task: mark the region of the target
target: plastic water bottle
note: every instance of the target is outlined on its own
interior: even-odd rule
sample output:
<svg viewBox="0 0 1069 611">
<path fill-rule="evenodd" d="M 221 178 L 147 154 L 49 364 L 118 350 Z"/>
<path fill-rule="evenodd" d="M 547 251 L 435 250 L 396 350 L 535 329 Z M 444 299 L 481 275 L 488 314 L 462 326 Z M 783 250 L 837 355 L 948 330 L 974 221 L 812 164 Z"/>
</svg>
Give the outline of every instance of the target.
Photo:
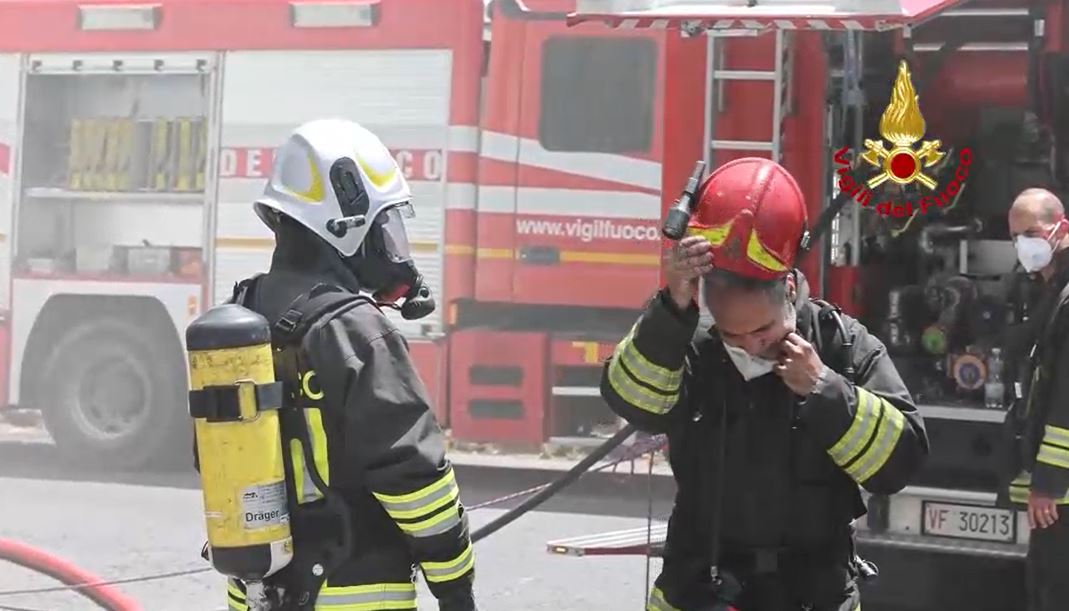
<svg viewBox="0 0 1069 611">
<path fill-rule="evenodd" d="M 995 409 L 1003 409 L 1004 387 L 1002 374 L 1003 364 L 1000 348 L 993 348 L 987 361 L 988 375 L 984 388 L 985 402 L 985 407 Z"/>
</svg>

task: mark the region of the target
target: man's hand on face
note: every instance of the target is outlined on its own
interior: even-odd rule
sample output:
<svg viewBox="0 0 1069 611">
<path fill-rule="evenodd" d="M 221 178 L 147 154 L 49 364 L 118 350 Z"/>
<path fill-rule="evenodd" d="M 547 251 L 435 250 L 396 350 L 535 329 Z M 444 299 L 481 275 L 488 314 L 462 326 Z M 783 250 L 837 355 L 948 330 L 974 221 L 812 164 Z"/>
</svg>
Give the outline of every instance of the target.
<svg viewBox="0 0 1069 611">
<path fill-rule="evenodd" d="M 686 310 L 698 294 L 698 278 L 711 271 L 713 267 L 713 256 L 710 243 L 702 236 L 688 236 L 676 244 L 667 254 L 666 274 L 668 291 L 672 299 L 681 310 Z"/>
<path fill-rule="evenodd" d="M 812 392 L 819 380 L 825 366 L 813 346 L 793 331 L 785 337 L 781 344 L 779 363 L 775 366 L 775 373 L 781 377 L 786 385 L 797 395 L 805 396 Z"/>
</svg>

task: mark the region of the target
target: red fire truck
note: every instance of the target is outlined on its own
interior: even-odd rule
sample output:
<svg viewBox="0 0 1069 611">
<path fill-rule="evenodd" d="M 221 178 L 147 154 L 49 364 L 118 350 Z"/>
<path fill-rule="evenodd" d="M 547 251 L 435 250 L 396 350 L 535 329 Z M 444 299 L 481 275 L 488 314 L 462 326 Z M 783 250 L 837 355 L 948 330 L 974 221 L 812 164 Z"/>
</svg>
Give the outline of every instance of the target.
<svg viewBox="0 0 1069 611">
<path fill-rule="evenodd" d="M 418 264 L 441 304 L 434 316 L 412 323 L 398 319 L 442 417 L 458 440 L 538 448 L 547 438 L 581 436 L 612 419 L 596 397 L 597 364 L 633 317 L 647 289 L 658 281 L 663 105 L 656 87 L 666 53 L 663 32 L 574 34 L 561 19 L 529 18 L 514 1 L 487 6 L 477 0 L 338 0 L 47 1 L 0 0 L 0 212 L 3 327 L 2 403 L 40 411 L 58 447 L 74 459 L 137 465 L 171 446 L 185 453 L 185 432 L 183 329 L 205 306 L 227 298 L 235 281 L 268 265 L 273 240 L 248 207 L 271 171 L 272 151 L 298 123 L 318 116 L 343 116 L 370 126 L 391 147 L 414 189 L 417 215 L 410 227 Z"/>
<path fill-rule="evenodd" d="M 1002 332 L 1028 315 L 1004 219 L 1008 202 L 1024 186 L 1064 184 L 1065 11 L 1063 1 L 853 0 L 494 0 L 487 6 L 477 0 L 0 0 L 0 306 L 3 310 L 0 403 L 39 410 L 62 451 L 75 458 L 135 466 L 173 446 L 188 453 L 182 330 L 204 307 L 228 297 L 233 281 L 267 266 L 272 241 L 249 207 L 271 169 L 271 151 L 299 122 L 328 115 L 352 118 L 374 129 L 394 151 L 416 192 L 413 246 L 441 304 L 434 317 L 401 325 L 443 421 L 457 440 L 532 449 L 560 439 L 588 438 L 617 424 L 597 395 L 600 362 L 629 327 L 659 278 L 659 222 L 699 158 L 712 167 L 743 155 L 771 155 L 798 176 L 814 217 L 837 196 L 856 197 L 859 185 L 836 172 L 845 158 L 852 174 L 865 174 L 872 205 L 847 204 L 804 269 L 815 292 L 839 303 L 883 337 L 926 416 L 934 450 L 919 487 L 889 499 L 871 499 L 868 528 L 899 547 L 983 560 L 1019 559 L 1028 533 L 1025 520 L 992 507 L 1003 414 L 996 399 Z M 919 99 L 928 154 L 910 157 L 938 189 L 929 192 L 921 180 L 870 182 L 893 153 L 879 129 L 905 57 Z M 968 176 L 950 193 L 966 147 L 971 153 Z M 924 198 L 941 194 L 943 203 L 923 206 Z"/>
<path fill-rule="evenodd" d="M 1023 609 L 1023 562 L 1029 531 L 1025 514 L 995 507 L 995 493 L 1004 462 L 1004 358 L 1030 349 L 1016 344 L 1014 326 L 1029 319 L 1028 302 L 1035 287 L 1018 272 L 1005 216 L 1013 197 L 1027 186 L 1047 187 L 1065 198 L 1066 88 L 1066 5 L 1063 1 L 832 0 L 820 3 L 790 1 L 579 0 L 569 19 L 574 33 L 659 31 L 668 34 L 660 95 L 672 112 L 664 116 L 663 205 L 667 208 L 699 158 L 711 168 L 741 156 L 758 154 L 781 160 L 799 179 L 814 218 L 838 198 L 850 198 L 823 242 L 823 255 L 804 264 L 811 285 L 880 334 L 923 412 L 932 443 L 932 456 L 915 485 L 892 497 L 868 497 L 868 515 L 858 523 L 862 552 L 885 570 L 866 598 L 865 609 Z M 577 555 L 645 552 L 648 529 L 550 542 L 549 551 Z M 665 525 L 654 526 L 653 541 L 663 540 Z"/>
</svg>

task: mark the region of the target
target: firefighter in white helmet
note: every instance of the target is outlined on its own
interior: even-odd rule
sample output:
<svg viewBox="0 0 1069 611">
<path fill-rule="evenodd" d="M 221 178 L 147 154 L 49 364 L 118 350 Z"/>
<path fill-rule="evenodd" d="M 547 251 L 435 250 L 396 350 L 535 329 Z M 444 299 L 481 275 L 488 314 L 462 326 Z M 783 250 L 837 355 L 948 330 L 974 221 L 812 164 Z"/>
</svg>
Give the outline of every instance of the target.
<svg viewBox="0 0 1069 611">
<path fill-rule="evenodd" d="M 403 219 L 412 214 L 410 189 L 397 164 L 379 138 L 358 124 L 343 120 L 316 120 L 300 126 L 277 152 L 271 179 L 254 206 L 256 214 L 275 232 L 276 244 L 269 272 L 237 283 L 232 300 L 263 315 L 272 325 L 276 377 L 285 383 L 282 417 L 282 437 L 295 557 L 286 568 L 266 580 L 268 593 L 278 609 L 416 609 L 415 577 L 420 570 L 442 611 L 475 611 L 473 596 L 474 558 L 467 522 L 453 468 L 446 456 L 445 439 L 434 415 L 429 398 L 409 356 L 406 340 L 379 308 L 385 305 L 399 309 L 405 318 L 420 318 L 434 310 L 434 300 L 411 260 Z M 231 580 L 229 587 L 230 610 L 252 607 L 242 583 Z"/>
</svg>

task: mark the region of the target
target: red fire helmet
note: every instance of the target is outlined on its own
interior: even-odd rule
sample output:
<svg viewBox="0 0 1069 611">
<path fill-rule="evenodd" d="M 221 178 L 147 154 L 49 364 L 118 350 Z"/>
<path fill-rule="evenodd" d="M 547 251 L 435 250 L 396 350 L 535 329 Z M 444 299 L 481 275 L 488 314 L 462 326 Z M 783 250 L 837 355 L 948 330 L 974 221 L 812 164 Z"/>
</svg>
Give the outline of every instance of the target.
<svg viewBox="0 0 1069 611">
<path fill-rule="evenodd" d="M 688 227 L 688 235 L 702 235 L 713 247 L 714 267 L 752 278 L 770 280 L 783 277 L 792 269 L 807 225 L 807 215 L 804 197 L 795 179 L 779 164 L 767 159 L 750 157 L 732 161 L 718 168 L 708 176 L 699 190 L 698 201 Z"/>
</svg>

